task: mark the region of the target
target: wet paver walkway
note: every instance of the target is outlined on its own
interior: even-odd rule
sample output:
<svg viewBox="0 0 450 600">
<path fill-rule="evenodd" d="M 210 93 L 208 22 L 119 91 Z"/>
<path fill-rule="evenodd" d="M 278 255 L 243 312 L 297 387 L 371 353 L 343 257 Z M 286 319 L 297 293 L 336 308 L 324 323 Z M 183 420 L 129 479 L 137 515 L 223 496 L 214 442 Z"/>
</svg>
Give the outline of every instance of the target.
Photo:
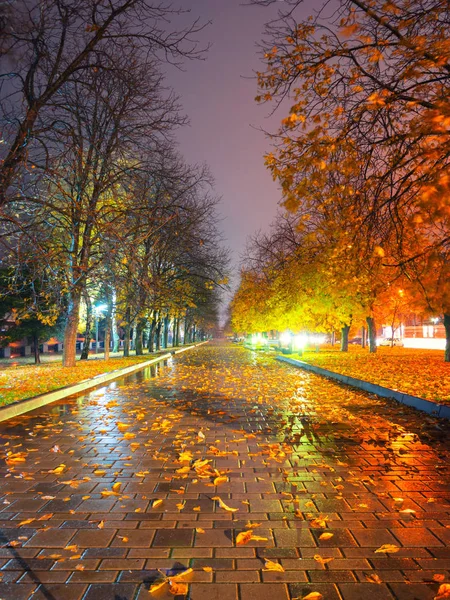
<svg viewBox="0 0 450 600">
<path fill-rule="evenodd" d="M 7 600 L 126 600 L 185 597 L 195 600 L 285 600 L 292 598 L 335 600 L 426 600 L 435 598 L 441 585 L 450 582 L 450 425 L 396 404 L 342 386 L 276 362 L 270 357 L 227 345 L 208 345 L 179 357 L 156 373 L 144 372 L 87 395 L 47 407 L 0 425 L 2 464 L 0 479 L 0 598 Z M 157 592 L 149 590 L 163 576 L 168 582 Z"/>
</svg>

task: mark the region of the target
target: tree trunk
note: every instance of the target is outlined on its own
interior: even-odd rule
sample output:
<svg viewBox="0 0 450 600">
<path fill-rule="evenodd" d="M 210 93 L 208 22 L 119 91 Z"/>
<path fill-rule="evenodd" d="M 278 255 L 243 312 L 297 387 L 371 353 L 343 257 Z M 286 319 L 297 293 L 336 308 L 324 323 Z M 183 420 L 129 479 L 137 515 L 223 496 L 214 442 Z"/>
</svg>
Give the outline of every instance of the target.
<svg viewBox="0 0 450 600">
<path fill-rule="evenodd" d="M 189 322 L 187 314 L 184 321 L 184 329 L 183 344 L 185 344 L 189 343 Z"/>
<path fill-rule="evenodd" d="M 116 313 L 115 306 L 114 308 L 112 318 L 111 335 L 112 333 L 113 343 L 113 352 L 118 352 L 119 349 L 120 339 L 118 332 Z M 115 300 L 114 303 L 115 305 Z"/>
<path fill-rule="evenodd" d="M 153 353 L 154 349 L 154 340 L 156 321 L 156 313 L 153 313 L 152 319 L 150 325 L 149 335 L 148 346 L 149 353 Z"/>
<path fill-rule="evenodd" d="M 128 357 L 130 353 L 130 332 L 131 326 L 130 322 L 131 318 L 130 309 L 131 308 L 127 307 L 125 316 L 124 339 L 123 351 L 123 355 L 124 357 Z"/>
<path fill-rule="evenodd" d="M 196 333 L 197 335 L 196 325 L 197 324 L 193 323 L 192 330 L 192 340 L 191 340 L 194 344 L 196 341 Z"/>
<path fill-rule="evenodd" d="M 155 351 L 160 351 L 161 335 L 162 320 L 158 319 L 156 326 L 155 339 Z"/>
<path fill-rule="evenodd" d="M 366 320 L 368 328 L 368 337 L 369 353 L 376 353 L 377 349 L 376 342 L 376 330 L 375 321 L 373 317 L 366 317 Z"/>
<path fill-rule="evenodd" d="M 350 325 L 344 325 L 341 329 L 341 344 L 340 351 L 343 352 L 347 352 L 348 350 L 348 341 L 349 335 Z"/>
<path fill-rule="evenodd" d="M 446 336 L 445 356 L 444 358 L 445 362 L 450 362 L 450 314 L 445 314 L 444 312 L 444 320 L 443 320 Z"/>
<path fill-rule="evenodd" d="M 168 337 L 170 321 L 170 318 L 167 314 L 164 318 L 163 340 L 163 346 L 166 350 L 168 346 Z"/>
<path fill-rule="evenodd" d="M 29 109 L 25 117 L 20 125 L 14 141 L 8 153 L 2 162 L 0 173 L 0 206 L 3 206 L 7 201 L 7 190 L 13 182 L 20 165 L 28 151 L 28 145 L 33 127 L 37 118 L 39 107 L 35 101 Z"/>
<path fill-rule="evenodd" d="M 180 324 L 178 316 L 175 320 L 174 327 L 174 346 L 179 346 L 179 342 Z"/>
<path fill-rule="evenodd" d="M 63 359 L 63 367 L 74 367 L 76 363 L 76 340 L 79 321 L 79 315 L 81 295 L 81 291 L 78 289 L 74 289 L 69 294 L 69 300 L 66 321 L 64 332 Z"/>
<path fill-rule="evenodd" d="M 139 319 L 136 325 L 136 337 L 135 346 L 136 356 L 144 354 L 143 353 L 143 333 L 145 328 L 147 324 L 147 320 L 145 319 Z"/>
<path fill-rule="evenodd" d="M 84 293 L 84 298 L 86 305 L 87 312 L 86 317 L 85 336 L 85 340 L 83 348 L 81 353 L 80 360 L 87 360 L 89 355 L 89 350 L 91 338 L 92 322 L 93 311 L 92 308 L 92 304 L 88 293 Z"/>
<path fill-rule="evenodd" d="M 361 332 L 361 344 L 362 348 L 365 348 L 366 346 L 366 329 L 363 325 Z"/>
<path fill-rule="evenodd" d="M 39 339 L 38 335 L 35 333 L 33 334 L 34 352 L 35 364 L 40 364 L 40 358 L 39 343 Z"/>
<path fill-rule="evenodd" d="M 108 360 L 110 356 L 110 345 L 112 324 L 113 304 L 112 296 L 108 296 L 107 303 L 108 308 L 107 311 L 105 323 L 104 349 L 104 360 Z"/>
</svg>

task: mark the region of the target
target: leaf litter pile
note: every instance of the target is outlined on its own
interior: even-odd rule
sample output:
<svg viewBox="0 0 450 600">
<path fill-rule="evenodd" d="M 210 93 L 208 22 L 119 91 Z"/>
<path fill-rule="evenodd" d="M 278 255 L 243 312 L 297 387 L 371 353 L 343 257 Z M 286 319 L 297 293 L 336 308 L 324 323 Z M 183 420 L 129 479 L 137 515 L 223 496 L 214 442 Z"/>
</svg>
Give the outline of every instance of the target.
<svg viewBox="0 0 450 600">
<path fill-rule="evenodd" d="M 33 567 L 42 559 L 42 570 L 66 570 L 70 587 L 72 572 L 121 569 L 132 572 L 150 598 L 189 597 L 193 600 L 207 597 L 207 585 L 240 585 L 243 598 L 248 586 L 275 585 L 276 598 L 333 599 L 358 583 L 386 588 L 386 596 L 402 598 L 406 586 L 423 586 L 430 598 L 450 598 L 450 577 L 442 558 L 450 539 L 449 424 L 408 409 L 282 365 L 265 355 L 223 345 L 208 345 L 177 359 L 152 380 L 136 375 L 121 385 L 99 390 L 80 400 L 49 407 L 38 416 L 27 415 L 0 426 L 5 467 L 0 489 L 4 520 L 10 519 L 3 545 L 13 555 L 23 547 L 38 548 Z M 106 556 L 91 563 L 89 550 L 109 546 L 125 560 L 123 566 L 113 566 Z M 252 579 L 238 579 L 238 571 L 253 571 Z"/>
<path fill-rule="evenodd" d="M 376 384 L 442 404 L 450 405 L 450 363 L 444 363 L 444 352 L 437 350 L 426 350 L 398 347 L 378 347 L 376 354 L 369 354 L 368 350 L 356 345 L 350 345 L 347 353 L 340 352 L 337 348 L 327 348 L 319 352 L 307 351 L 299 358 L 304 361 L 327 369 L 332 371 Z"/>
<path fill-rule="evenodd" d="M 78 361 L 75 368 L 64 368 L 61 363 L 54 363 L 37 365 L 27 365 L 11 366 L 0 371 L 0 406 L 6 405 L 41 394 L 94 377 L 100 374 L 131 366 L 137 363 L 149 360 L 151 356 L 147 356 L 112 358 L 106 361 L 93 359 L 86 361 Z"/>
</svg>

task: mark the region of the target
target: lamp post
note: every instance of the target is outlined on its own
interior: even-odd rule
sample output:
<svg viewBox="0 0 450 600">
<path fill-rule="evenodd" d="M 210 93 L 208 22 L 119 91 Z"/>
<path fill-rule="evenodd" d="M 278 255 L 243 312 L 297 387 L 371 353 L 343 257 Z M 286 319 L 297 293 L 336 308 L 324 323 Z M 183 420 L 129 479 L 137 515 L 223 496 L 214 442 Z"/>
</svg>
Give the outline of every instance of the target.
<svg viewBox="0 0 450 600">
<path fill-rule="evenodd" d="M 95 353 L 98 354 L 99 338 L 99 318 L 103 315 L 103 311 L 107 309 L 107 305 L 103 304 L 94 307 L 95 322 L 96 340 L 96 346 Z"/>
</svg>

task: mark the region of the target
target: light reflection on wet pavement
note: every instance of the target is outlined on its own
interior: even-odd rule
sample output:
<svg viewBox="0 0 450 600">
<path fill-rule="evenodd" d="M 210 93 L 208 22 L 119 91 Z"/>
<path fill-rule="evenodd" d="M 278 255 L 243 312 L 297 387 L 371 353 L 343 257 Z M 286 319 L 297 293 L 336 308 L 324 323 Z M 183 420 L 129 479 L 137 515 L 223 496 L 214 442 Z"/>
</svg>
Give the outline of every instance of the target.
<svg viewBox="0 0 450 600">
<path fill-rule="evenodd" d="M 267 356 L 227 345 L 207 345 L 177 357 L 164 367 L 153 367 L 91 393 L 35 411 L 0 425 L 3 463 L 0 482 L 1 566 L 0 599 L 97 600 L 174 597 L 176 576 L 190 568 L 194 571 L 181 578 L 192 600 L 285 600 L 319 592 L 325 600 L 393 599 L 410 600 L 434 599 L 441 584 L 449 581 L 450 557 L 450 425 L 396 403 L 361 393 L 279 363 Z M 168 582 L 154 595 L 148 588 L 165 575 Z M 276 570 L 267 560 L 280 564 L 285 571 Z"/>
</svg>

